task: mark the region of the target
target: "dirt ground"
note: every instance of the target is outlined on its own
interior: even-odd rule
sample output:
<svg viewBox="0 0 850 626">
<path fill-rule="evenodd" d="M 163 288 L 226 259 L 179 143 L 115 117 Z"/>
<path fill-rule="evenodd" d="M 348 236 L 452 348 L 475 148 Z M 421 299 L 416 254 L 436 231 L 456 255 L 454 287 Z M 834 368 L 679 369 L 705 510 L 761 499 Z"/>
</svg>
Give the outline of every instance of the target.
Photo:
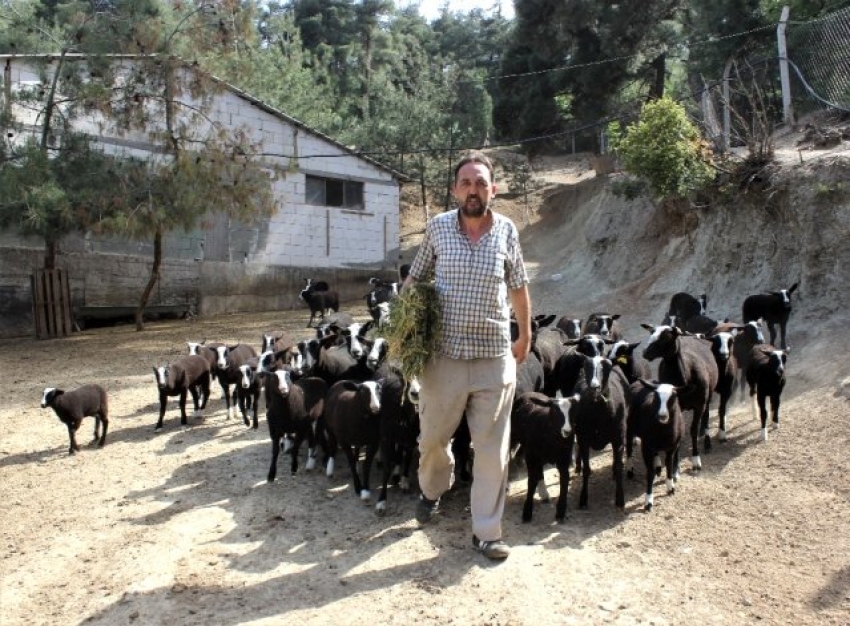
<svg viewBox="0 0 850 626">
<path fill-rule="evenodd" d="M 704 471 L 694 474 L 685 455 L 677 494 L 665 496 L 662 481 L 656 482 L 654 511 L 643 513 L 642 472 L 626 485 L 626 512 L 615 510 L 609 451 L 594 456 L 589 510 L 577 510 L 578 484 L 573 480 L 566 523 L 554 523 L 554 505 L 537 502 L 532 523 L 520 522 L 526 484 L 521 468 L 514 471 L 505 516 L 505 539 L 515 548 L 506 563 L 493 564 L 472 550 L 467 487 L 460 484 L 446 496 L 437 522 L 420 530 L 413 517 L 416 495 L 390 490 L 385 518 L 354 496 L 344 462 L 331 479 L 318 471 L 291 474 L 282 459 L 276 483 L 265 483 L 271 450 L 264 418 L 257 432 L 226 416 L 220 390 L 215 386 L 207 413 L 181 429 L 176 403 L 169 403 L 163 432 L 153 432 L 159 405 L 151 367 L 185 353 L 187 340 L 259 343 L 263 331 L 281 327 L 308 337 L 304 311 L 151 323 L 143 334 L 128 326 L 87 330 L 62 341 L 0 340 L 0 366 L 6 386 L 0 443 L 0 622 L 1 626 L 89 624 L 279 624 L 284 618 L 300 624 L 688 624 L 850 624 L 850 487 L 842 464 L 847 448 L 848 387 L 839 376 L 789 385 L 782 409 L 782 426 L 763 443 L 747 402 L 735 403 L 729 417 L 729 441 L 703 457 Z M 110 429 L 104 449 L 88 446 L 69 458 L 67 431 L 51 411 L 38 408 L 44 386 L 71 388 L 94 381 L 107 387 L 110 399 Z M 587 160 L 573 159 L 550 165 L 548 174 L 589 178 Z M 525 241 L 526 257 L 544 267 L 552 247 L 538 230 L 539 246 Z M 816 365 L 816 354 L 806 352 L 789 366 L 789 379 Z M 839 362 L 847 334 L 821 339 Z M 552 301 L 552 282 L 535 285 L 535 301 Z M 89 441 L 94 420 L 86 419 L 80 432 L 80 444 Z M 545 476 L 551 494 L 557 494 L 557 472 L 550 468 Z M 549 181 L 536 194 L 538 204 L 553 191 Z M 519 224 L 525 206 L 506 204 Z M 360 302 L 342 308 L 366 316 Z M 417 230 L 414 218 L 403 226 L 403 234 Z"/>
</svg>

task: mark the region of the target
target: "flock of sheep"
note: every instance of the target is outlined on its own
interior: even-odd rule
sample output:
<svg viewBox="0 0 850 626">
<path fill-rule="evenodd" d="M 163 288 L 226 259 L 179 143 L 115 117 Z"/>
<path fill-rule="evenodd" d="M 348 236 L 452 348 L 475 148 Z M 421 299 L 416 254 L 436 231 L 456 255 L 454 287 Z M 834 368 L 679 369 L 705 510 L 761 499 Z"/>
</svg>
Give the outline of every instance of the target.
<svg viewBox="0 0 850 626">
<path fill-rule="evenodd" d="M 624 473 L 633 476 L 631 461 L 634 444 L 638 442 L 646 470 L 645 511 L 653 508 L 653 483 L 665 467 L 667 493 L 674 494 L 679 476 L 679 451 L 686 433 L 683 412 L 690 411 L 691 468 L 701 470 L 700 449 L 711 450 L 708 420 L 711 396 L 719 396 L 717 439 L 726 439 L 726 408 L 736 389 L 748 390 L 761 417 L 762 439 L 767 439 L 768 398 L 774 427 L 779 427 L 779 408 L 788 351 L 784 336 L 796 283 L 787 289 L 750 296 L 743 302 L 741 323 L 719 322 L 705 315 L 706 297 L 675 294 L 662 325 L 641 324 L 650 334 L 642 352 L 621 336 L 616 315 L 595 312 L 584 320 L 567 315 L 535 316 L 532 353 L 519 368 L 511 424 L 512 455 L 525 461 L 529 481 L 521 518 L 531 521 L 535 492 L 548 501 L 542 470 L 548 464 L 556 465 L 561 479 L 555 515 L 559 521 L 565 519 L 570 468 L 582 475 L 579 507 L 587 508 L 590 450 L 612 449 L 616 507 L 624 507 Z M 189 354 L 154 369 L 160 405 L 156 430 L 161 430 L 169 398 L 178 397 L 182 424 L 187 425 L 186 403 L 191 395 L 196 415 L 206 407 L 213 379 L 219 382 L 229 418 L 239 411 L 246 426 L 258 427 L 258 410 L 262 394 L 273 448 L 267 481 L 275 481 L 280 451 L 291 455 L 290 472 L 297 473 L 301 446 L 307 441 L 306 469 L 322 464 L 328 477 L 335 471 L 335 455 L 340 448 L 347 460 L 355 493 L 366 502 L 371 499 L 370 470 L 379 453 L 382 471 L 377 513 L 385 513 L 388 486 L 394 477 L 402 491 L 408 491 L 418 440 L 418 382 L 404 379 L 398 367 L 387 359 L 387 345 L 380 331 L 400 284 L 371 279 L 366 304 L 372 319 L 363 324 L 339 309 L 338 297 L 324 282 L 307 279 L 300 297 L 310 308 L 309 327 L 317 314 L 321 317 L 314 337 L 298 341 L 287 331 L 263 333 L 259 352 L 247 344 L 189 343 Z M 80 449 L 74 437 L 84 417 L 94 416 L 96 444 L 104 446 L 109 423 L 107 392 L 99 385 L 89 384 L 71 391 L 46 387 L 40 406 L 51 407 L 68 429 L 71 455 Z M 452 444 L 459 476 L 467 480 L 474 452 L 463 420 Z M 771 342 L 763 340 L 761 322 L 767 323 Z M 782 346 L 774 346 L 778 324 Z M 658 361 L 655 377 L 649 365 Z"/>
</svg>

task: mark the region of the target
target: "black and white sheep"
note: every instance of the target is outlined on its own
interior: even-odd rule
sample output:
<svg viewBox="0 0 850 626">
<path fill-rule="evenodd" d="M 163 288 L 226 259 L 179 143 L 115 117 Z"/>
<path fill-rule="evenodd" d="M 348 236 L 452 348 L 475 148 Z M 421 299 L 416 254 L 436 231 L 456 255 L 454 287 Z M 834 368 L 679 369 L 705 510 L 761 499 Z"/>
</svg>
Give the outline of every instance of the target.
<svg viewBox="0 0 850 626">
<path fill-rule="evenodd" d="M 582 474 L 582 487 L 579 500 L 579 508 L 586 509 L 588 505 L 588 487 L 590 472 L 590 449 L 602 450 L 610 444 L 612 449 L 612 468 L 615 485 L 615 506 L 621 509 L 625 507 L 625 501 L 623 480 L 627 414 L 630 400 L 628 383 L 620 371 L 607 359 L 601 356 L 585 357 L 583 370 L 575 389 L 579 397 L 570 414 L 578 448 L 579 468 Z"/>
<path fill-rule="evenodd" d="M 306 377 L 293 381 L 290 370 L 283 368 L 266 375 L 265 392 L 269 433 L 272 443 L 272 457 L 267 479 L 269 483 L 276 479 L 278 457 L 281 449 L 281 441 L 288 435 L 294 435 L 291 450 L 291 472 L 293 476 L 297 471 L 300 445 L 306 439 L 308 443 L 306 470 L 314 469 L 318 443 L 324 443 L 317 430 L 320 418 L 324 409 L 324 402 L 328 387 L 324 380 L 314 377 Z"/>
<path fill-rule="evenodd" d="M 695 297 L 685 292 L 678 292 L 672 296 L 669 305 L 667 315 L 664 321 L 664 325 L 677 326 L 681 329 L 685 329 L 685 326 L 689 319 L 695 316 L 705 316 L 707 311 L 707 295 L 705 294 Z"/>
<path fill-rule="evenodd" d="M 304 289 L 312 291 L 329 291 L 330 289 L 329 284 L 325 281 L 317 281 L 312 278 L 304 278 L 305 285 Z"/>
<path fill-rule="evenodd" d="M 584 335 L 593 334 L 601 335 L 604 339 L 618 340 L 622 339 L 622 332 L 617 321 L 621 316 L 619 314 L 599 313 L 591 313 L 586 321 L 583 328 Z"/>
<path fill-rule="evenodd" d="M 258 429 L 258 409 L 259 399 L 262 387 L 262 371 L 259 364 L 261 357 L 253 357 L 238 367 L 240 374 L 239 381 L 236 386 L 236 395 L 239 409 L 246 426 L 252 425 L 254 430 Z M 249 421 L 248 413 L 252 411 L 252 420 Z"/>
<path fill-rule="evenodd" d="M 700 470 L 702 465 L 698 447 L 698 439 L 701 432 L 705 432 L 704 443 L 705 450 L 710 452 L 711 442 L 707 430 L 710 398 L 719 380 L 718 368 L 708 344 L 702 339 L 684 334 L 679 328 L 665 325 L 657 326 L 640 324 L 652 334 L 642 355 L 648 360 L 660 359 L 658 370 L 659 382 L 668 383 L 683 389 L 679 394 L 679 402 L 682 410 L 691 410 L 693 414 L 691 426 L 692 454 L 691 461 L 694 470 Z"/>
<path fill-rule="evenodd" d="M 334 456 L 337 449 L 341 448 L 348 462 L 355 492 L 364 502 L 371 499 L 369 484 L 371 466 L 378 448 L 380 440 L 381 382 L 372 380 L 361 382 L 342 380 L 333 385 L 328 391 L 321 420 L 327 437 L 328 451 L 327 475 L 332 476 L 334 469 Z M 357 467 L 361 449 L 365 450 L 363 464 L 362 480 Z"/>
<path fill-rule="evenodd" d="M 582 335 L 582 322 L 581 318 L 576 317 L 565 314 L 558 319 L 556 323 L 556 327 L 564 332 L 569 339 L 579 339 Z"/>
<path fill-rule="evenodd" d="M 216 346 L 216 364 L 215 375 L 221 387 L 224 396 L 228 419 L 236 415 L 238 400 L 237 390 L 241 383 L 242 377 L 240 366 L 247 363 L 258 355 L 251 345 L 241 344 Z M 230 385 L 234 386 L 234 392 L 232 396 Z M 248 426 L 247 418 L 243 418 Z"/>
<path fill-rule="evenodd" d="M 556 506 L 555 519 L 562 522 L 566 517 L 567 499 L 569 480 L 569 468 L 573 458 L 574 435 L 570 415 L 571 410 L 578 400 L 577 396 L 551 398 L 547 395 L 535 392 L 530 392 L 518 395 L 512 408 L 511 419 L 511 447 L 522 446 L 527 472 L 527 491 L 521 520 L 528 522 L 532 520 L 534 494 L 543 479 L 543 472 L 545 464 L 554 464 L 558 469 L 560 481 L 560 490 Z"/>
<path fill-rule="evenodd" d="M 205 408 L 210 394 L 210 374 L 208 362 L 205 358 L 199 355 L 187 355 L 179 358 L 165 366 L 153 367 L 159 395 L 160 406 L 159 417 L 155 428 L 156 432 L 162 430 L 165 411 L 169 397 L 179 396 L 179 404 L 181 415 L 181 425 L 187 425 L 186 404 L 187 396 L 191 393 L 196 417 Z"/>
<path fill-rule="evenodd" d="M 612 344 L 608 352 L 607 357 L 617 367 L 621 370 L 630 384 L 641 378 L 647 379 L 651 378 L 651 368 L 649 362 L 639 354 L 635 354 L 635 350 L 640 345 L 640 341 L 631 343 L 624 340 L 619 340 Z"/>
<path fill-rule="evenodd" d="M 631 467 L 634 439 L 639 438 L 646 474 L 645 511 L 651 511 L 653 504 L 653 485 L 656 474 L 655 460 L 663 453 L 667 476 L 667 493 L 673 495 L 680 475 L 679 464 L 679 455 L 681 440 L 684 434 L 684 422 L 678 400 L 678 395 L 682 389 L 667 383 L 656 384 L 639 378 L 630 387 L 632 398 L 628 415 L 626 453 L 629 464 L 628 476 L 634 475 Z"/>
<path fill-rule="evenodd" d="M 338 292 L 329 290 L 325 291 L 315 291 L 304 288 L 299 295 L 299 299 L 305 302 L 309 307 L 311 314 L 306 327 L 311 327 L 316 316 L 318 313 L 323 321 L 330 311 L 339 312 L 339 301 Z"/>
<path fill-rule="evenodd" d="M 739 379 L 740 399 L 743 400 L 747 385 L 746 374 L 749 365 L 752 348 L 758 344 L 764 344 L 765 341 L 759 321 L 751 321 L 738 327 L 733 344 L 733 354 L 739 369 Z"/>
<path fill-rule="evenodd" d="M 744 323 L 760 319 L 764 319 L 768 327 L 770 344 L 775 345 L 776 335 L 775 325 L 779 323 L 782 349 L 787 348 L 786 337 L 786 328 L 792 309 L 792 302 L 791 297 L 799 283 L 795 283 L 788 288 L 749 296 L 744 301 L 742 307 L 742 315 Z"/>
<path fill-rule="evenodd" d="M 420 387 L 418 380 L 414 379 L 407 384 L 400 370 L 389 363 L 384 363 L 376 373 L 376 379 L 381 382 L 381 404 L 378 417 L 379 421 L 379 446 L 382 464 L 382 477 L 381 488 L 376 507 L 376 514 L 383 516 L 386 512 L 388 487 L 391 476 L 397 467 L 399 472 L 399 486 L 402 492 L 409 492 L 411 467 L 416 454 L 420 429 L 418 411 Z"/>
<path fill-rule="evenodd" d="M 738 383 L 739 368 L 734 353 L 734 341 L 738 330 L 734 329 L 730 331 L 724 330 L 713 333 L 704 339 L 708 341 L 718 369 L 718 381 L 715 391 L 719 398 L 718 413 L 718 426 L 717 437 L 719 441 L 723 442 L 727 441 L 726 425 L 727 405 Z"/>
<path fill-rule="evenodd" d="M 770 345 L 760 344 L 752 348 L 749 362 L 746 372 L 746 377 L 752 402 L 753 416 L 755 416 L 757 406 L 760 415 L 762 440 L 768 441 L 766 398 L 770 399 L 773 428 L 779 429 L 780 420 L 779 414 L 781 395 L 786 382 L 785 373 L 789 349 L 778 349 Z"/>
<path fill-rule="evenodd" d="M 49 387 L 44 389 L 40 408 L 52 408 L 60 421 L 66 425 L 70 441 L 69 456 L 74 454 L 81 449 L 76 440 L 76 433 L 80 426 L 84 417 L 93 416 L 95 420 L 94 431 L 94 441 L 98 442 L 99 447 L 104 447 L 109 423 L 108 414 L 108 398 L 105 389 L 99 385 L 93 384 L 88 384 L 70 391 Z"/>
</svg>

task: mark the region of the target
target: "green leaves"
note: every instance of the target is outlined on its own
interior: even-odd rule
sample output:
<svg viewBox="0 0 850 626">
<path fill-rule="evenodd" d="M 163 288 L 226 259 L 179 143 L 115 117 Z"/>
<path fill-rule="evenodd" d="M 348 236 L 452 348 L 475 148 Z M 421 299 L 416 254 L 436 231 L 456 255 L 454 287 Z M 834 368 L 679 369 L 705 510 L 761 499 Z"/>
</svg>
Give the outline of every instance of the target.
<svg viewBox="0 0 850 626">
<path fill-rule="evenodd" d="M 713 170 L 710 164 L 711 153 L 695 126 L 690 122 L 683 107 L 672 99 L 666 97 L 648 103 L 643 107 L 639 121 L 627 128 L 624 136 L 620 136 L 616 127 L 612 128 L 612 145 L 628 172 L 647 180 L 653 193 L 660 198 L 686 197 L 690 192 L 703 186 L 713 178 Z"/>
</svg>

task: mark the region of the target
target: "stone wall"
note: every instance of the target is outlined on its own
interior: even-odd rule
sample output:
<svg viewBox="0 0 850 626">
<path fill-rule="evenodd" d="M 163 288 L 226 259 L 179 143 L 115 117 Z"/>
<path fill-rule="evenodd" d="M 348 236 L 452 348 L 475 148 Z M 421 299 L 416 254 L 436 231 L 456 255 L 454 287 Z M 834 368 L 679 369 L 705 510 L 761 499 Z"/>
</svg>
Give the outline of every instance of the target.
<svg viewBox="0 0 850 626">
<path fill-rule="evenodd" d="M 396 270 L 354 269 L 339 269 L 265 266 L 251 263 L 197 262 L 192 260 L 164 259 L 161 269 L 160 278 L 151 295 L 149 305 L 187 305 L 204 317 L 226 313 L 299 309 L 307 307 L 297 298 L 307 276 L 327 281 L 340 295 L 341 302 L 349 302 L 355 311 L 369 290 L 368 278 L 375 276 L 387 280 L 397 280 Z M 152 261 L 149 257 L 115 254 L 67 253 L 57 257 L 57 266 L 68 271 L 72 307 L 115 306 L 136 306 L 148 280 Z M 0 248 L 0 338 L 33 335 L 31 275 L 43 266 L 44 254 L 42 250 L 31 248 Z"/>
</svg>

